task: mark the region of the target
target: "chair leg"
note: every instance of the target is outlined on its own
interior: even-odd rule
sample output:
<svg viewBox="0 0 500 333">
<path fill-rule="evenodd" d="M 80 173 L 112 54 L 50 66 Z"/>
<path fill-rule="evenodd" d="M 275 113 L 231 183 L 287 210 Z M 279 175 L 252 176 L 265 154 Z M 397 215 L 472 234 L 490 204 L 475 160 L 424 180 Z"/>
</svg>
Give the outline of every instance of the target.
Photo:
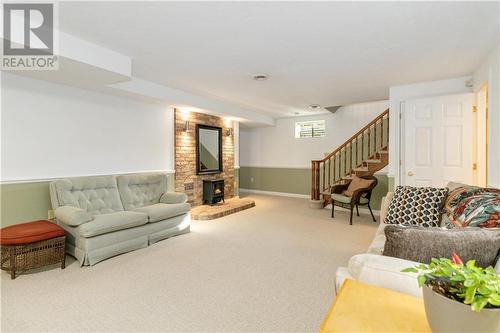
<svg viewBox="0 0 500 333">
<path fill-rule="evenodd" d="M 376 220 L 369 204 L 368 202 L 368 207 L 374 222 L 376 222 Z"/>
<path fill-rule="evenodd" d="M 354 206 L 351 206 L 350 213 L 350 225 L 352 225 L 352 221 L 353 215 Z"/>
<path fill-rule="evenodd" d="M 334 200 L 331 200 L 332 208 L 331 217 L 334 218 L 334 208 L 335 204 L 334 206 Z"/>
<path fill-rule="evenodd" d="M 358 205 L 356 205 L 357 216 L 359 217 L 360 216 L 359 213 Z"/>
</svg>

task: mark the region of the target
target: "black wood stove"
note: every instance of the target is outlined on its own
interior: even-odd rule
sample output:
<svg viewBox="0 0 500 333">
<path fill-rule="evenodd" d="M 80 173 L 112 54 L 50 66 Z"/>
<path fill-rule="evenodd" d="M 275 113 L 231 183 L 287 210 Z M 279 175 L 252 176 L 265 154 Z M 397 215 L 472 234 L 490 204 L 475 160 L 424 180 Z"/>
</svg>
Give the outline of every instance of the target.
<svg viewBox="0 0 500 333">
<path fill-rule="evenodd" d="M 213 205 L 222 200 L 224 203 L 224 182 L 223 178 L 218 180 L 203 180 L 203 202 L 208 204 Z"/>
</svg>

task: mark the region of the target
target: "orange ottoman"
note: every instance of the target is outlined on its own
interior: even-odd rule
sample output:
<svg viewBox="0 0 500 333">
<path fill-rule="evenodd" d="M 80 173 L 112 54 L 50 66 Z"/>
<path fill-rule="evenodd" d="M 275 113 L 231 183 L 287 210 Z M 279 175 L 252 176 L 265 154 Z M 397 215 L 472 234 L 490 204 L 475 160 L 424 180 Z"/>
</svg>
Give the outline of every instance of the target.
<svg viewBox="0 0 500 333">
<path fill-rule="evenodd" d="M 16 275 L 16 271 L 25 271 L 31 269 L 53 264 L 61 263 L 61 268 L 65 269 L 65 232 L 63 228 L 47 220 L 37 221 L 13 225 L 0 229 L 1 261 L 1 270 L 10 271 L 12 280 Z"/>
</svg>

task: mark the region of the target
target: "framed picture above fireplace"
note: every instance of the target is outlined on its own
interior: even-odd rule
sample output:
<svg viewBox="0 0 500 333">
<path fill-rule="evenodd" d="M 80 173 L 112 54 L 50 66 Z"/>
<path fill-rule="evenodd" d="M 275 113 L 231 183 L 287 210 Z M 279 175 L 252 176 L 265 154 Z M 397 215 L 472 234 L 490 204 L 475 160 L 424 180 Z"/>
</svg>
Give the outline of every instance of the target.
<svg viewBox="0 0 500 333">
<path fill-rule="evenodd" d="M 196 159 L 197 169 L 196 167 L 197 174 L 213 174 L 223 172 L 222 147 L 222 128 L 198 124 L 196 127 Z"/>
</svg>

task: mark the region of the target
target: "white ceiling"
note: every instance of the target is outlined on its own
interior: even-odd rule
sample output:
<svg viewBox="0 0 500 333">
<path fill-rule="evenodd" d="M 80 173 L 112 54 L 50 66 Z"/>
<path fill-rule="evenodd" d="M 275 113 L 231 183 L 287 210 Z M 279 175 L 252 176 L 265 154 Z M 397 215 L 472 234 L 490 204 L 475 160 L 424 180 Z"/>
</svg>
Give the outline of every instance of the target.
<svg viewBox="0 0 500 333">
<path fill-rule="evenodd" d="M 308 113 L 307 105 L 315 103 L 325 106 L 387 99 L 390 86 L 459 76 L 471 74 L 499 40 L 499 2 L 231 2 L 61 2 L 59 19 L 61 30 L 132 57 L 133 61 L 133 76 L 171 87 L 228 101 L 279 117 Z M 253 73 L 267 73 L 271 78 L 263 83 L 251 80 Z"/>
</svg>

